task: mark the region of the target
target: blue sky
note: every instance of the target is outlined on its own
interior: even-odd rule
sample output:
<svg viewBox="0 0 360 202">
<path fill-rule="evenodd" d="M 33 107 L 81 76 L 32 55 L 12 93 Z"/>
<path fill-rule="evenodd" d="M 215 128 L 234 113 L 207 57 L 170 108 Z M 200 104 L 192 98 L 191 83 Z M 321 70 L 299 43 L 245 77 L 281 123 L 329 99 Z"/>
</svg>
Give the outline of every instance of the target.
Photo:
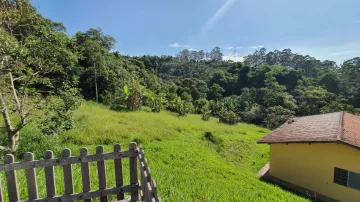
<svg viewBox="0 0 360 202">
<path fill-rule="evenodd" d="M 233 59 L 238 59 L 263 46 L 268 50 L 289 48 L 298 53 L 310 55 L 322 60 L 328 59 L 333 60 L 340 64 L 344 61 L 360 55 L 360 0 L 354 0 L 203 0 L 132 0 L 128 1 L 110 0 L 61 0 L 56 1 L 44 0 L 30 0 L 44 16 L 53 20 L 63 22 L 67 29 L 68 34 L 72 35 L 78 31 L 85 31 L 90 28 L 102 28 L 103 32 L 113 36 L 118 42 L 114 49 L 128 55 L 161 55 L 165 54 L 174 55 L 183 48 L 211 50 L 214 46 L 219 46 L 227 57 Z"/>
</svg>

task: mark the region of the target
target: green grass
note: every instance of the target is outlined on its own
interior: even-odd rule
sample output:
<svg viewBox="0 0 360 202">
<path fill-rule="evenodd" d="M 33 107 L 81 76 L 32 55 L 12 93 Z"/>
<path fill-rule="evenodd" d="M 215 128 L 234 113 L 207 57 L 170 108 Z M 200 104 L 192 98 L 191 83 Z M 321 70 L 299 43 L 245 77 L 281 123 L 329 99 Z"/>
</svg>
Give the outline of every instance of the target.
<svg viewBox="0 0 360 202">
<path fill-rule="evenodd" d="M 117 112 L 111 111 L 105 106 L 90 102 L 82 105 L 75 115 L 76 123 L 76 128 L 59 136 L 63 148 L 67 147 L 72 149 L 72 155 L 78 155 L 80 147 L 87 147 L 90 153 L 94 153 L 96 145 L 104 145 L 106 151 L 111 151 L 114 143 L 121 143 L 123 149 L 127 149 L 129 142 L 136 141 L 143 146 L 150 165 L 152 176 L 157 182 L 159 194 L 164 201 L 172 201 L 176 202 L 187 201 L 307 201 L 305 199 L 283 190 L 276 186 L 260 181 L 255 174 L 269 160 L 269 147 L 265 145 L 259 145 L 255 142 L 265 135 L 269 130 L 249 124 L 239 124 L 232 126 L 219 123 L 214 117 L 207 122 L 202 121 L 200 115 L 188 115 L 184 117 L 178 117 L 173 113 L 165 111 L 158 113 L 152 113 L 147 110 L 132 112 Z M 82 188 L 80 170 L 79 165 L 74 165 L 74 173 L 75 191 L 80 192 Z M 21 198 L 25 199 L 27 195 L 24 172 L 18 172 L 19 186 L 21 190 Z M 108 187 L 114 186 L 114 170 L 112 161 L 107 161 Z M 64 192 L 61 168 L 56 168 L 56 180 L 58 195 Z M 41 197 L 45 197 L 44 176 L 43 170 L 37 170 L 39 188 Z M 95 162 L 92 166 L 92 184 L 93 190 L 97 188 L 96 166 Z M 128 183 L 128 163 L 127 158 L 124 163 L 125 183 Z M 204 137 L 205 132 L 211 132 L 214 137 L 213 142 Z M 6 186 L 3 181 L 4 191 Z"/>
</svg>

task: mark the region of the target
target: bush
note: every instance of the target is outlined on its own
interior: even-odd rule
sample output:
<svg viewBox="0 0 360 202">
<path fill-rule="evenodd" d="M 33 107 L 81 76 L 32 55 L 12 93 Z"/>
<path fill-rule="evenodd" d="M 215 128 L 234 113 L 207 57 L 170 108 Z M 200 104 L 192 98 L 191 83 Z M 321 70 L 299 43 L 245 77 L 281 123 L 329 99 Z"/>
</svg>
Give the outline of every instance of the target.
<svg viewBox="0 0 360 202">
<path fill-rule="evenodd" d="M 61 145 L 58 136 L 50 136 L 41 134 L 36 128 L 30 125 L 31 126 L 26 127 L 20 134 L 20 139 L 18 148 L 16 152 L 16 157 L 23 160 L 23 156 L 25 152 L 33 152 L 34 154 L 35 159 L 43 158 L 43 155 L 46 150 L 52 150 L 54 153 L 54 155 L 59 155 L 62 148 L 59 146 Z"/>
<path fill-rule="evenodd" d="M 272 129 L 274 129 L 278 127 L 284 123 L 291 117 L 295 115 L 295 112 L 288 109 L 284 108 L 280 106 L 274 106 L 276 107 L 271 107 L 267 109 L 266 108 L 267 115 L 264 121 L 266 127 Z"/>
<path fill-rule="evenodd" d="M 265 111 L 263 107 L 260 105 L 256 104 L 251 107 L 250 111 L 246 111 L 241 113 L 240 114 L 242 121 L 246 122 L 247 123 L 257 124 L 258 125 L 262 123 L 264 119 L 265 115 Z"/>
<path fill-rule="evenodd" d="M 128 111 L 127 107 L 123 105 L 119 104 L 113 104 L 110 106 L 110 110 L 117 111 Z"/>
<path fill-rule="evenodd" d="M 219 121 L 220 123 L 224 123 L 232 125 L 236 124 L 238 122 L 238 118 L 237 114 L 232 111 L 228 111 L 224 110 L 222 112 L 221 110 L 219 117 Z"/>
<path fill-rule="evenodd" d="M 197 100 L 194 103 L 195 113 L 201 114 L 202 113 L 209 108 L 209 104 L 208 100 L 205 99 L 205 98 L 201 98 Z"/>
<path fill-rule="evenodd" d="M 210 119 L 211 115 L 211 111 L 207 110 L 205 110 L 202 115 L 202 120 L 207 121 Z"/>
<path fill-rule="evenodd" d="M 178 97 L 177 100 L 173 100 L 170 104 L 171 104 L 170 110 L 174 112 L 178 113 L 179 116 L 184 116 L 188 113 L 192 112 L 193 111 L 193 107 L 192 103 L 186 101 L 181 99 L 181 97 Z"/>
<path fill-rule="evenodd" d="M 75 88 L 71 88 L 67 86 L 62 89 L 58 90 L 58 96 L 51 96 L 49 99 L 49 103 L 47 107 L 44 111 L 45 119 L 40 123 L 40 127 L 43 134 L 50 135 L 56 135 L 63 131 L 72 129 L 75 125 L 73 118 L 74 111 L 80 107 L 82 101 L 78 94 L 78 90 Z"/>
</svg>

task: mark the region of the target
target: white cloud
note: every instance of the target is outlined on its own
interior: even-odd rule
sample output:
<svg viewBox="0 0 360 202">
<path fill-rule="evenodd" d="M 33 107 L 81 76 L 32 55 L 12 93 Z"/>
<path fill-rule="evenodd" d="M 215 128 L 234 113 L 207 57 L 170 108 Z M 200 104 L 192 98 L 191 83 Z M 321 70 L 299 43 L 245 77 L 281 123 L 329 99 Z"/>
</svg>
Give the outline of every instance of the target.
<svg viewBox="0 0 360 202">
<path fill-rule="evenodd" d="M 353 21 L 353 23 L 360 23 L 360 20 L 355 20 L 357 21 Z"/>
<path fill-rule="evenodd" d="M 224 47 L 224 49 L 230 50 L 234 50 L 244 48 L 241 46 L 227 46 L 229 47 Z"/>
<path fill-rule="evenodd" d="M 175 47 L 173 48 L 181 47 L 181 46 L 178 42 L 174 42 L 176 43 L 169 44 L 169 47 Z"/>
<path fill-rule="evenodd" d="M 188 50 L 191 51 L 198 51 L 198 49 L 195 49 L 190 47 Z"/>
<path fill-rule="evenodd" d="M 253 49 L 257 49 L 265 47 L 261 45 L 256 45 L 254 46 L 249 46 L 249 48 Z"/>
<path fill-rule="evenodd" d="M 180 48 L 180 47 L 184 49 L 187 49 L 191 51 L 193 50 L 197 50 L 193 48 L 189 45 L 183 45 L 177 42 L 167 45 L 170 47 L 176 48 Z"/>
<path fill-rule="evenodd" d="M 244 61 L 244 57 L 243 56 L 231 55 L 225 55 L 221 58 L 226 61 L 227 60 L 231 60 L 235 62 L 242 62 Z"/>
<path fill-rule="evenodd" d="M 344 51 L 334 52 L 329 54 L 329 56 L 339 56 L 346 55 L 350 53 L 357 52 L 354 50 L 346 50 Z"/>
</svg>

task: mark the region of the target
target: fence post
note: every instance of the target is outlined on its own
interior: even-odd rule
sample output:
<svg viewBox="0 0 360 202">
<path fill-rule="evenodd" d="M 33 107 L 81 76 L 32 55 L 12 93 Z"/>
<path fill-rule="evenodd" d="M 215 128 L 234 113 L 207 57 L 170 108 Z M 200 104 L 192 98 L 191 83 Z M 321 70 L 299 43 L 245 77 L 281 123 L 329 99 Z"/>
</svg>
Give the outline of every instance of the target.
<svg viewBox="0 0 360 202">
<path fill-rule="evenodd" d="M 87 192 L 91 191 L 91 186 L 90 173 L 89 162 L 82 162 L 81 165 L 82 178 L 83 192 Z M 87 156 L 88 154 L 88 149 L 86 148 L 81 148 L 80 151 L 80 156 L 83 157 Z M 91 199 L 84 199 L 84 202 L 90 202 L 93 200 Z"/>
<path fill-rule="evenodd" d="M 56 187 L 55 182 L 54 167 L 52 166 L 48 166 L 44 168 L 45 172 L 46 186 L 47 193 L 47 197 L 54 197 L 56 194 Z M 44 155 L 44 159 L 52 159 L 53 157 L 53 153 L 51 150 L 47 150 Z"/>
<path fill-rule="evenodd" d="M 138 169 L 137 160 L 137 156 L 133 157 L 131 157 L 129 158 L 130 174 L 130 186 L 132 187 L 131 196 L 131 202 L 135 202 L 138 201 Z M 129 151 L 137 151 L 137 146 L 136 142 L 132 142 L 129 146 Z"/>
<path fill-rule="evenodd" d="M 72 164 L 68 164 L 63 166 L 64 177 L 65 193 L 66 194 L 72 194 L 74 191 L 73 183 L 72 172 Z M 67 158 L 71 157 L 71 150 L 67 148 L 68 149 L 64 149 L 61 154 L 62 158 Z"/>
<path fill-rule="evenodd" d="M 97 161 L 98 174 L 99 186 L 99 190 L 107 189 L 106 188 L 106 173 L 105 162 L 104 160 L 101 160 Z M 101 145 L 96 148 L 96 154 L 100 154 L 104 153 L 104 149 Z M 107 196 L 101 196 L 100 199 L 101 202 L 107 202 L 108 200 Z"/>
<path fill-rule="evenodd" d="M 152 184 L 151 184 L 154 197 L 156 202 L 159 202 L 159 200 L 157 196 L 157 188 L 155 180 L 152 180 Z"/>
<path fill-rule="evenodd" d="M 114 160 L 115 171 L 115 175 L 116 185 L 118 187 L 122 187 L 123 185 L 123 180 L 122 163 L 122 159 L 120 158 Z M 114 147 L 114 152 L 115 154 L 121 152 L 121 145 L 119 144 L 115 144 Z M 121 191 L 118 195 L 117 193 L 117 200 L 121 200 L 124 199 L 124 192 Z"/>
<path fill-rule="evenodd" d="M 1 173 L 0 176 L 0 202 L 3 202 L 3 193 L 2 186 L 1 177 Z"/>
<path fill-rule="evenodd" d="M 37 199 L 38 197 L 38 190 L 36 178 L 36 172 L 35 168 L 28 168 L 30 169 L 26 169 L 26 177 L 28 193 L 28 196 L 30 200 Z M 24 161 L 34 161 L 34 154 L 30 152 L 26 152 L 24 155 Z"/>
<path fill-rule="evenodd" d="M 8 192 L 9 201 L 11 202 L 15 202 L 19 201 L 19 194 L 17 180 L 16 172 L 15 170 L 11 170 L 9 171 L 5 171 L 6 175 Z M 9 164 L 14 163 L 14 156 L 11 154 L 6 154 L 4 158 L 4 162 L 5 164 Z"/>
</svg>

